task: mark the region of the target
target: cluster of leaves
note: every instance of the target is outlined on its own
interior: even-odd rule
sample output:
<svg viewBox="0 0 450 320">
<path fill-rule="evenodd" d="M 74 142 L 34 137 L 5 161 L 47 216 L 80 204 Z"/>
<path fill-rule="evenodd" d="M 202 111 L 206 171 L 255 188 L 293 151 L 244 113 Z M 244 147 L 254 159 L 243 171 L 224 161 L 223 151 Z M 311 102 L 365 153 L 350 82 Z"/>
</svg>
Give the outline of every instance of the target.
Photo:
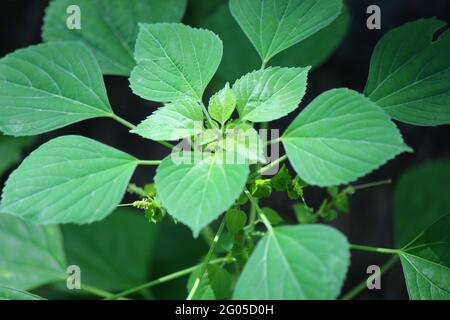
<svg viewBox="0 0 450 320">
<path fill-rule="evenodd" d="M 30 136 L 54 130 L 79 121 L 98 117 L 111 118 L 129 127 L 130 132 L 164 144 L 182 139 L 190 141 L 188 150 L 176 150 L 162 160 L 141 160 L 114 148 L 82 136 L 64 136 L 51 140 L 32 152 L 10 176 L 3 190 L 0 208 L 0 256 L 0 285 L 11 289 L 0 289 L 2 297 L 17 297 L 17 290 L 25 290 L 63 279 L 66 260 L 58 224 L 62 224 L 68 258 L 87 269 L 97 269 L 96 277 L 89 278 L 89 283 L 113 291 L 133 286 L 146 275 L 150 251 L 147 247 L 153 235 L 140 222 L 127 229 L 121 218 L 108 217 L 121 201 L 137 165 L 158 165 L 153 184 L 143 188 L 130 187 L 141 198 L 132 205 L 144 210 L 151 221 L 158 222 L 166 213 L 190 228 L 195 237 L 223 213 L 228 211 L 218 231 L 219 237 L 225 223 L 231 240 L 218 246 L 227 252 L 221 263 L 237 262 L 242 271 L 234 275 L 210 261 L 218 239 L 213 240 L 204 264 L 194 270 L 188 283 L 189 298 L 283 299 L 333 299 L 338 297 L 349 265 L 350 246 L 345 236 L 332 227 L 312 223 L 318 219 L 333 220 L 337 211 L 347 212 L 349 188 L 337 189 L 367 174 L 399 154 L 410 151 L 392 119 L 423 126 L 450 123 L 449 101 L 450 39 L 448 30 L 434 40 L 434 33 L 446 24 L 436 19 L 417 20 L 389 32 L 380 40 L 373 53 L 367 85 L 363 94 L 344 88 L 325 91 L 303 109 L 280 137 L 286 155 L 296 174 L 293 179 L 285 166 L 272 180 L 258 178 L 265 160 L 262 140 L 250 145 L 245 137 L 257 136 L 255 124 L 276 120 L 296 110 L 306 92 L 310 64 L 317 64 L 327 56 L 308 57 L 306 48 L 318 42 L 327 44 L 328 53 L 338 44 L 327 40 L 329 27 L 344 30 L 348 17 L 341 0 L 229 0 L 229 11 L 224 6 L 207 21 L 221 31 L 235 21 L 228 19 L 230 12 L 260 57 L 261 69 L 239 67 L 239 79 L 220 66 L 223 56 L 225 64 L 240 65 L 230 40 L 224 49 L 222 41 L 214 32 L 177 23 L 185 11 L 186 1 L 135 0 L 126 3 L 122 1 L 54 0 L 47 10 L 43 30 L 45 43 L 18 50 L 0 59 L 0 129 L 5 135 Z M 449 232 L 448 216 L 431 226 L 421 224 L 420 235 L 394 252 L 401 257 L 411 298 L 449 298 L 450 292 L 448 251 Z M 110 105 L 103 81 L 103 74 L 128 75 L 132 91 L 144 99 L 162 103 L 161 107 L 136 126 L 117 116 Z M 89 234 L 100 236 L 104 231 L 111 234 L 98 243 L 102 252 L 117 252 L 118 248 L 137 260 L 139 267 L 127 272 L 118 267 L 119 274 L 105 272 L 112 257 L 93 259 L 88 244 L 96 242 L 78 232 L 71 232 L 72 224 L 85 224 L 103 220 L 82 228 Z M 273 226 L 281 222 L 270 208 L 259 208 L 258 198 L 270 196 L 272 189 L 287 193 L 292 200 L 303 200 L 294 208 L 301 225 Z M 304 203 L 303 190 L 305 185 L 328 187 L 330 198 L 315 213 Z M 85 13 L 82 30 L 68 30 L 65 26 L 65 9 L 75 1 Z M 206 89 L 217 70 L 227 83 L 204 104 Z M 288 50 L 300 50 L 306 57 L 299 68 L 281 57 Z M 256 246 L 252 246 L 255 224 L 260 220 L 266 228 Z M 250 200 L 251 210 L 249 219 L 242 209 L 242 194 Z M 108 283 L 113 276 L 124 281 L 113 288 Z M 244 162 L 222 161 L 230 155 L 232 159 L 243 156 Z M 141 245 L 130 248 L 126 239 Z M 200 146 L 192 142 L 201 137 Z M 105 223 L 101 231 L 95 228 Z"/>
</svg>

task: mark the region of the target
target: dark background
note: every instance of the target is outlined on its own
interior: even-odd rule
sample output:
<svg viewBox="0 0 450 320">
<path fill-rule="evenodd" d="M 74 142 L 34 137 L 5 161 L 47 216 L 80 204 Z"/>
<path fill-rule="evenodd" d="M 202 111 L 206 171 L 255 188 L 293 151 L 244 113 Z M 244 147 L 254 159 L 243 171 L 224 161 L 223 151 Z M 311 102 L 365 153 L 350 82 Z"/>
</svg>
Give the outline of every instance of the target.
<svg viewBox="0 0 450 320">
<path fill-rule="evenodd" d="M 449 23 L 450 19 L 450 0 L 390 0 L 380 1 L 346 0 L 353 18 L 346 38 L 329 60 L 310 75 L 308 92 L 302 103 L 301 108 L 323 91 L 337 87 L 347 87 L 362 92 L 366 81 L 371 53 L 376 43 L 385 32 L 406 22 L 425 17 L 435 16 Z M 359 191 L 351 198 L 351 214 L 340 214 L 334 225 L 347 235 L 351 243 L 382 247 L 393 247 L 393 192 L 397 178 L 408 169 L 429 159 L 450 157 L 449 139 L 450 133 L 450 126 L 430 127 L 418 127 L 398 123 L 407 144 L 413 148 L 415 152 L 411 154 L 403 154 L 359 182 L 366 182 L 393 178 L 393 184 Z M 42 0 L 1 0 L 0 5 L 0 57 L 17 49 L 41 42 L 40 33 L 44 11 L 48 1 Z M 144 159 L 161 159 L 167 154 L 167 150 L 158 144 L 127 134 L 127 129 L 109 120 L 95 119 L 80 123 L 40 136 L 36 145 L 63 134 L 80 134 L 91 137 Z M 106 83 L 111 104 L 117 114 L 133 123 L 138 123 L 154 110 L 155 105 L 132 94 L 128 86 L 128 78 L 107 76 Z M 407 295 L 400 266 L 398 265 L 382 277 L 382 290 L 365 291 L 358 297 L 365 299 L 406 299 Z M 383 255 L 360 252 L 352 252 L 352 263 L 343 292 L 347 291 L 367 276 L 365 271 L 368 265 L 376 264 L 381 265 L 388 257 Z M 371 3 L 381 6 L 382 22 L 382 30 L 367 30 L 366 25 L 366 9 Z M 274 194 L 270 205 L 286 216 L 292 216 L 290 204 L 282 194 Z M 153 176 L 152 168 L 140 168 L 134 177 L 137 184 L 151 181 Z M 323 193 L 319 190 L 312 190 L 306 194 L 308 201 L 317 206 Z M 294 113 L 271 125 L 284 130 L 298 112 Z M 184 21 L 188 24 L 193 13 L 189 6 Z"/>
</svg>

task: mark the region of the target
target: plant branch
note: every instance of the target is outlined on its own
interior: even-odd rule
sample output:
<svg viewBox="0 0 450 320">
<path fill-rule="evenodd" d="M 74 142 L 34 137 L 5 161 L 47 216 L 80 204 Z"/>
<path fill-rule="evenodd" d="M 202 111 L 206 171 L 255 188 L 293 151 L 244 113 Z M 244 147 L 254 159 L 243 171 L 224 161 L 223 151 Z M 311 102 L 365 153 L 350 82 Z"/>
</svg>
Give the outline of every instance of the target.
<svg viewBox="0 0 450 320">
<path fill-rule="evenodd" d="M 341 300 L 350 300 L 357 296 L 358 295 L 367 288 L 367 279 L 365 279 L 347 293 L 341 297 Z M 396 255 L 397 256 L 393 256 L 381 267 L 380 272 L 380 276 L 382 275 L 389 270 L 396 264 L 399 259 L 400 258 Z"/>
<path fill-rule="evenodd" d="M 141 165 L 152 165 L 150 166 L 154 165 L 155 166 L 160 165 L 162 161 L 160 160 L 139 160 L 138 164 Z"/>
<path fill-rule="evenodd" d="M 109 117 L 113 119 L 131 130 L 135 129 L 136 127 L 136 126 L 124 119 L 113 113 L 114 114 L 109 115 Z M 166 147 L 170 149 L 173 149 L 174 147 L 173 145 L 165 141 L 160 141 L 152 140 L 156 142 L 157 142 Z"/>
<path fill-rule="evenodd" d="M 244 191 L 251 203 L 254 207 L 259 216 L 260 216 L 261 220 L 264 224 L 268 230 L 270 232 L 274 231 L 270 222 L 260 207 L 256 200 L 247 189 Z"/>
<path fill-rule="evenodd" d="M 210 226 L 206 226 L 206 227 L 202 229 L 201 234 L 201 235 L 204 239 L 206 243 L 210 246 L 211 246 L 214 240 L 214 235 L 213 231 Z"/>
<path fill-rule="evenodd" d="M 209 263 L 214 252 L 216 246 L 219 240 L 225 225 L 225 218 L 223 218 L 221 222 L 211 245 L 203 263 L 200 268 L 200 272 L 195 280 L 194 284 L 190 291 L 188 295 L 187 300 L 192 300 L 192 299 L 195 294 L 206 270 L 206 268 Z"/>
<path fill-rule="evenodd" d="M 80 285 L 80 289 L 87 292 L 99 297 L 103 298 L 107 298 L 113 296 L 113 293 L 108 292 L 98 288 L 85 284 L 81 283 Z"/>
<path fill-rule="evenodd" d="M 214 123 L 207 110 L 206 107 L 202 101 L 199 101 L 199 103 L 205 116 L 206 116 L 208 122 L 211 128 L 214 128 Z"/>
<path fill-rule="evenodd" d="M 366 246 L 361 245 L 351 244 L 350 247 L 350 249 L 354 250 L 358 250 L 363 251 L 380 253 L 387 254 L 398 254 L 402 251 L 397 249 L 382 248 Z"/>
<path fill-rule="evenodd" d="M 120 298 L 140 291 L 144 289 L 148 288 L 167 282 L 171 281 L 189 274 L 193 272 L 203 264 L 197 264 L 197 265 L 166 275 L 154 280 L 126 290 L 116 294 L 112 294 L 108 297 L 105 297 L 109 300 L 112 300 Z M 226 262 L 230 262 L 230 258 L 224 257 L 225 258 L 220 258 L 212 260 L 208 263 L 213 264 L 218 264 Z"/>
<path fill-rule="evenodd" d="M 276 138 L 278 139 L 274 139 L 266 141 L 266 145 L 270 145 L 275 143 L 279 143 L 280 142 L 280 138 Z"/>
<path fill-rule="evenodd" d="M 390 179 L 384 179 L 386 180 L 377 181 L 363 184 L 351 186 L 354 190 L 359 190 L 368 188 L 373 187 L 379 186 L 392 183 L 392 180 Z"/>
<path fill-rule="evenodd" d="M 257 177 L 263 173 L 271 169 L 280 163 L 285 162 L 283 161 L 287 160 L 287 155 L 283 155 L 283 156 L 273 161 L 269 164 L 261 168 L 250 176 L 250 179 L 252 179 Z"/>
<path fill-rule="evenodd" d="M 266 67 L 268 61 L 263 60 L 261 66 L 260 70 L 264 70 Z"/>
<path fill-rule="evenodd" d="M 113 113 L 110 117 L 121 124 L 128 128 L 132 130 L 136 128 L 136 126 L 124 119 L 117 115 Z"/>
</svg>

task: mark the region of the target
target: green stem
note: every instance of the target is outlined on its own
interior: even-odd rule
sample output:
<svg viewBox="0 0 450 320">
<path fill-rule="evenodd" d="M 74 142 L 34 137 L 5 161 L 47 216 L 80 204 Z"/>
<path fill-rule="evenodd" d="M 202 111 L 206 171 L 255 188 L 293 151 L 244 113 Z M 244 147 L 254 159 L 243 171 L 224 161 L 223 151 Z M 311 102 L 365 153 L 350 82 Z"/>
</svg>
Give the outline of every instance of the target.
<svg viewBox="0 0 450 320">
<path fill-rule="evenodd" d="M 120 204 L 116 206 L 118 207 L 125 207 L 134 206 L 134 204 L 132 203 L 126 203 L 124 204 Z"/>
<path fill-rule="evenodd" d="M 124 119 L 115 114 L 111 114 L 111 118 L 120 123 L 128 128 L 132 130 L 136 128 L 136 126 Z"/>
<path fill-rule="evenodd" d="M 351 187 L 355 190 L 359 190 L 367 188 L 379 186 L 382 185 L 389 184 L 393 181 L 391 179 L 387 179 L 385 180 L 384 180 L 363 184 L 352 186 Z"/>
<path fill-rule="evenodd" d="M 106 298 L 113 296 L 113 293 L 108 292 L 98 288 L 85 284 L 81 284 L 80 287 L 80 289 L 87 292 L 97 296 L 99 297 Z"/>
<path fill-rule="evenodd" d="M 139 160 L 138 164 L 141 165 L 152 165 L 156 166 L 160 165 L 162 161 L 160 160 Z"/>
<path fill-rule="evenodd" d="M 364 280 L 360 282 L 360 283 L 347 293 L 340 298 L 343 300 L 350 300 L 357 296 L 358 295 L 367 288 L 367 279 Z M 396 255 L 397 256 L 393 256 L 381 267 L 380 272 L 380 276 L 382 275 L 389 270 L 396 264 L 399 259 L 400 258 Z"/>
<path fill-rule="evenodd" d="M 247 189 L 243 191 L 245 192 L 251 203 L 254 207 L 259 216 L 260 216 L 261 220 L 264 224 L 268 230 L 270 232 L 274 231 L 270 222 L 260 207 L 256 200 Z"/>
<path fill-rule="evenodd" d="M 206 227 L 202 229 L 201 234 L 205 241 L 209 246 L 212 245 L 214 239 L 214 235 L 213 231 L 210 226 L 206 226 Z"/>
<path fill-rule="evenodd" d="M 225 224 L 225 218 L 223 218 L 220 225 L 207 254 L 203 263 L 200 268 L 200 272 L 195 280 L 194 284 L 190 291 L 188 295 L 187 300 L 192 300 L 192 299 L 196 292 L 199 286 L 201 280 L 206 270 L 206 268 L 209 263 L 214 252 L 216 246 L 219 240 L 224 228 Z"/>
<path fill-rule="evenodd" d="M 250 231 L 253 231 L 256 224 L 255 222 L 256 220 L 256 208 L 254 204 L 252 202 L 250 208 L 249 221 L 248 225 L 250 229 Z"/>
<path fill-rule="evenodd" d="M 123 297 L 134 293 L 142 290 L 148 288 L 167 282 L 171 281 L 189 274 L 193 272 L 203 264 L 197 264 L 197 265 L 175 272 L 164 276 L 146 283 L 140 285 L 110 296 L 106 298 L 111 300 Z M 208 263 L 213 264 L 219 264 L 224 262 L 228 262 L 231 260 L 226 257 L 224 258 L 220 258 L 212 260 Z"/>
<path fill-rule="evenodd" d="M 270 145 L 276 143 L 278 143 L 282 140 L 279 138 L 275 139 L 273 139 L 266 142 L 266 145 Z"/>
<path fill-rule="evenodd" d="M 206 116 L 208 122 L 211 128 L 214 128 L 214 123 L 207 110 L 206 107 L 202 101 L 199 101 L 199 103 L 205 116 Z"/>
<path fill-rule="evenodd" d="M 115 114 L 112 114 L 108 116 L 126 127 L 132 130 L 136 128 L 136 126 L 124 119 L 120 117 Z M 167 142 L 163 141 L 155 141 L 166 147 L 170 149 L 173 149 L 174 147 L 173 145 Z"/>
<path fill-rule="evenodd" d="M 387 254 L 398 254 L 402 251 L 397 249 L 382 248 L 366 246 L 361 245 L 351 244 L 350 247 L 350 249 L 354 250 L 358 250 L 363 251 L 380 253 Z"/>
<path fill-rule="evenodd" d="M 256 178 L 257 177 L 263 173 L 271 169 L 280 163 L 285 161 L 286 159 L 287 161 L 287 155 L 283 155 L 283 156 L 273 161 L 269 164 L 261 168 L 256 172 L 250 176 L 250 179 Z"/>
<path fill-rule="evenodd" d="M 264 70 L 266 67 L 268 61 L 264 61 L 263 59 L 262 64 L 260 70 Z"/>
</svg>

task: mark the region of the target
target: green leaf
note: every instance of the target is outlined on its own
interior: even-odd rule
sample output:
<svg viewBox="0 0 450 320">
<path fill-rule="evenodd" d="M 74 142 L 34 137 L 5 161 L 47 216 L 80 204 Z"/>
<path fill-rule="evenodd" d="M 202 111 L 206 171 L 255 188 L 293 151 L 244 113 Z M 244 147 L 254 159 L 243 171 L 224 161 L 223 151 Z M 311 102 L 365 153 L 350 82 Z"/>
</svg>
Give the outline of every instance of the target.
<svg viewBox="0 0 450 320">
<path fill-rule="evenodd" d="M 83 282 L 108 291 L 117 291 L 130 288 L 146 282 L 149 278 L 151 270 L 151 257 L 156 238 L 156 227 L 147 221 L 147 219 L 134 210 L 128 209 L 118 209 L 103 221 L 81 226 L 71 224 L 63 225 L 62 229 L 68 264 L 77 265 L 81 268 Z"/>
<path fill-rule="evenodd" d="M 413 241 L 401 250 L 400 257 L 404 272 L 409 296 L 413 300 L 450 300 L 450 215 L 446 215 L 441 218 L 424 231 Z"/>
<path fill-rule="evenodd" d="M 5 214 L 0 214 L 0 286 L 4 286 L 22 290 L 29 290 L 55 281 L 64 280 L 66 264 L 64 255 L 62 238 L 58 226 L 41 226 L 29 223 L 15 217 Z M 0 296 L 2 296 L 2 290 L 0 287 Z"/>
<path fill-rule="evenodd" d="M 303 197 L 303 192 L 304 182 L 300 180 L 301 179 L 297 176 L 292 180 L 291 180 L 289 184 L 287 186 L 287 191 L 288 197 L 292 200 L 297 200 L 302 197 Z"/>
<path fill-rule="evenodd" d="M 278 192 L 282 192 L 287 190 L 291 182 L 292 178 L 285 164 L 281 167 L 281 168 L 277 173 L 271 180 L 273 188 Z"/>
<path fill-rule="evenodd" d="M 180 223 L 175 224 L 171 219 L 166 219 L 157 225 L 158 232 L 156 245 L 153 252 L 152 263 L 152 279 L 155 279 L 199 263 L 208 249 L 207 243 L 201 238 L 194 239 L 191 232 L 188 227 Z M 151 290 L 157 299 L 186 299 L 186 278 L 179 278 L 168 282 L 163 285 L 153 287 Z"/>
<path fill-rule="evenodd" d="M 113 113 L 110 106 L 100 70 L 93 54 L 82 44 L 71 42 L 56 42 L 33 46 L 15 51 L 0 60 L 0 130 L 7 135 L 21 136 L 34 135 L 57 129 L 82 120 L 99 117 L 111 117 Z"/>
<path fill-rule="evenodd" d="M 249 160 L 247 161 L 252 164 L 258 162 L 263 163 L 267 163 L 265 156 L 265 151 L 264 144 L 256 130 L 250 124 L 240 124 L 240 125 L 227 128 L 225 132 L 225 137 L 222 141 L 222 145 L 223 149 L 231 153 L 236 153 L 237 157 L 243 161 Z"/>
<path fill-rule="evenodd" d="M 0 176 L 11 166 L 17 162 L 20 158 L 23 149 L 25 149 L 29 147 L 35 142 L 35 138 L 25 137 L 16 138 L 4 136 L 0 133 L 0 152 L 2 159 L 0 163 Z"/>
<path fill-rule="evenodd" d="M 448 80 L 450 76 L 450 38 L 444 34 L 433 41 L 436 32 L 445 26 L 444 22 L 433 18 L 428 19 L 422 19 L 406 24 L 387 33 L 376 46 L 372 56 L 368 80 L 364 93 L 380 106 L 394 119 L 411 124 L 425 126 L 432 126 L 450 123 L 450 84 Z"/>
<path fill-rule="evenodd" d="M 131 176 L 138 163 L 136 159 L 127 154 L 93 140 L 79 136 L 64 136 L 49 141 L 30 154 L 10 176 L 3 190 L 0 211 L 6 213 L 20 217 L 35 223 L 49 224 L 54 223 L 74 223 L 83 224 L 103 219 L 118 205 L 124 194 Z"/>
<path fill-rule="evenodd" d="M 44 41 L 65 40 L 81 41 L 91 49 L 98 61 L 104 74 L 121 75 L 128 75 L 135 64 L 133 52 L 138 31 L 138 23 L 177 22 L 181 20 L 186 7 L 186 0 L 130 0 L 126 1 L 120 0 L 53 0 L 46 11 L 42 36 Z M 71 21 L 71 14 L 67 14 L 67 8 L 72 5 L 80 6 L 81 29 L 68 29 L 67 20 Z"/>
<path fill-rule="evenodd" d="M 262 122 L 271 121 L 283 117 L 297 108 L 305 93 L 307 84 L 307 73 L 311 67 L 301 68 L 282 68 L 276 67 L 255 71 L 244 76 L 235 82 L 233 89 L 237 98 L 237 109 L 242 119 L 254 122 Z"/>
<path fill-rule="evenodd" d="M 327 186 L 343 184 L 355 180 L 377 168 L 400 153 L 412 150 L 404 144 L 400 133 L 395 125 L 381 109 L 367 98 L 356 92 L 345 88 L 330 90 L 322 94 L 309 104 L 291 124 L 283 135 L 281 139 L 291 163 L 298 175 L 310 185 Z"/>
<path fill-rule="evenodd" d="M 394 213 L 395 238 L 397 247 L 401 247 L 405 245 L 440 217 L 450 212 L 450 199 L 448 195 L 450 194 L 450 160 L 435 160 L 423 164 L 406 172 L 401 176 L 395 190 Z"/>
<path fill-rule="evenodd" d="M 269 300 L 326 299 L 334 299 L 339 295 L 349 264 L 350 255 L 349 250 L 349 245 L 345 237 L 338 231 L 330 227 L 321 225 L 312 225 L 310 226 L 291 226 L 277 227 L 267 234 L 258 244 L 253 252 L 237 282 L 233 297 L 235 299 Z"/>
<path fill-rule="evenodd" d="M 275 65 L 290 67 L 311 65 L 313 69 L 316 68 L 325 62 L 333 53 L 344 39 L 350 26 L 350 16 L 348 8 L 344 5 L 343 6 L 341 12 L 337 18 L 334 21 L 311 36 L 290 48 L 281 52 L 274 57 L 270 64 Z"/>
<path fill-rule="evenodd" d="M 335 20 L 340 13 L 342 5 L 342 0 L 279 0 L 275 2 L 271 0 L 230 0 L 230 11 L 258 52 L 262 60 L 265 62 L 269 61 L 273 56 L 282 51 L 309 37 Z"/>
<path fill-rule="evenodd" d="M 224 4 L 205 20 L 202 25 L 206 28 L 218 34 L 224 43 L 224 56 L 218 70 L 218 75 L 225 81 L 234 81 L 244 74 L 260 68 L 260 63 L 258 60 L 258 55 L 254 48 L 231 15 L 228 5 Z M 348 10 L 344 7 L 341 13 L 335 21 L 306 39 L 276 55 L 270 63 L 270 65 L 287 67 L 306 66 L 310 65 L 314 68 L 322 64 L 332 53 L 343 39 L 347 31 L 349 24 L 349 17 Z"/>
<path fill-rule="evenodd" d="M 249 172 L 248 164 L 227 163 L 221 159 L 221 154 L 206 156 L 202 159 L 198 157 L 202 154 L 186 152 L 169 155 L 163 160 L 157 170 L 155 181 L 157 192 L 163 205 L 172 216 L 191 228 L 195 237 L 197 237 L 201 229 L 215 219 L 223 212 L 230 208 L 243 191 Z"/>
<path fill-rule="evenodd" d="M 221 60 L 222 54 L 222 42 L 214 33 L 201 29 L 197 29 L 181 24 L 158 23 L 150 25 L 141 23 L 135 50 L 135 58 L 138 64 L 132 71 L 130 79 L 131 87 L 134 93 L 146 99 L 161 102 L 166 102 L 188 98 L 192 98 L 196 101 L 201 101 L 204 90 L 215 73 Z"/>
<path fill-rule="evenodd" d="M 227 298 L 231 290 L 232 278 L 229 272 L 222 268 L 215 265 L 209 264 L 206 269 L 205 273 L 204 273 L 197 290 L 193 297 L 193 300 L 219 300 Z M 187 288 L 189 292 L 192 288 L 199 274 L 201 268 L 199 268 L 189 276 Z"/>
<path fill-rule="evenodd" d="M 225 87 L 210 98 L 208 109 L 208 111 L 212 118 L 217 121 L 223 125 L 231 116 L 235 108 L 236 104 L 236 97 L 234 93 L 231 89 L 228 82 Z"/>
<path fill-rule="evenodd" d="M 226 213 L 225 218 L 226 227 L 231 234 L 236 234 L 244 228 L 247 221 L 247 216 L 245 212 L 241 210 L 232 208 Z"/>
<path fill-rule="evenodd" d="M 321 205 L 318 211 L 317 210 L 317 215 L 326 221 L 332 221 L 336 219 L 337 217 L 337 212 L 333 209 L 331 204 L 327 201 L 329 200 L 325 200 Z"/>
<path fill-rule="evenodd" d="M 232 277 L 230 273 L 225 269 L 213 264 L 209 264 L 207 267 L 207 274 L 210 285 L 214 293 L 215 298 L 220 300 L 227 298 L 231 290 L 232 282 Z"/>
<path fill-rule="evenodd" d="M 204 273 L 202 278 L 193 297 L 192 296 L 192 300 L 214 300 L 216 299 L 213 288 L 211 287 L 208 275 L 207 273 Z M 198 268 L 193 272 L 192 272 L 188 279 L 187 287 L 187 291 L 190 292 L 191 291 L 194 284 L 200 273 L 200 268 Z"/>
<path fill-rule="evenodd" d="M 46 300 L 43 298 L 25 291 L 20 290 L 2 286 L 0 286 L 0 300 Z"/>
<path fill-rule="evenodd" d="M 130 132 L 140 135 L 145 138 L 160 141 L 166 140 L 171 141 L 192 136 L 203 128 L 203 114 L 200 105 L 196 102 L 190 99 L 185 99 L 162 106 Z"/>
<path fill-rule="evenodd" d="M 251 195 L 258 198 L 269 198 L 272 192 L 272 188 L 271 184 L 270 179 L 258 179 L 251 183 Z"/>
<path fill-rule="evenodd" d="M 307 224 L 316 223 L 318 219 L 316 214 L 313 211 L 313 209 L 302 203 L 298 203 L 293 205 L 293 207 L 297 220 L 300 224 Z"/>
<path fill-rule="evenodd" d="M 273 209 L 269 207 L 263 207 L 261 209 L 266 217 L 269 221 L 272 226 L 279 225 L 282 221 L 283 223 L 283 218 L 280 216 L 278 212 Z"/>
</svg>

